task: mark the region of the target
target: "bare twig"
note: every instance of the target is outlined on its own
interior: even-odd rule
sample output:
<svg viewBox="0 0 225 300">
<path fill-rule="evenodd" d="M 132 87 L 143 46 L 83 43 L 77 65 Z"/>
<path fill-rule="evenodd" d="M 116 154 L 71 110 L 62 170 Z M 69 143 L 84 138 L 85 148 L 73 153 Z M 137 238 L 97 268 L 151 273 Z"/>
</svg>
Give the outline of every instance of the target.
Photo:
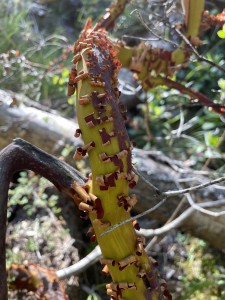
<svg viewBox="0 0 225 300">
<path fill-rule="evenodd" d="M 176 191 L 170 191 L 162 193 L 162 196 L 164 196 L 161 201 L 151 208 L 135 216 L 118 223 L 110 228 L 100 235 L 101 236 L 103 236 L 111 232 L 117 228 L 129 222 L 131 222 L 140 218 L 148 214 L 149 214 L 157 209 L 166 202 L 167 199 L 173 196 L 181 195 L 184 194 L 201 189 L 205 187 L 207 187 L 220 182 L 225 181 L 225 177 L 222 177 L 215 180 L 199 185 L 185 189 L 183 189 Z M 151 187 L 151 188 L 156 188 L 153 186 L 145 179 L 146 181 L 144 182 L 148 183 Z"/>
<path fill-rule="evenodd" d="M 162 194 L 168 198 L 170 197 L 179 195 L 192 192 L 203 188 L 206 187 L 219 183 L 225 181 L 225 177 L 220 177 L 220 178 L 210 181 L 206 183 L 191 187 L 186 189 L 182 189 L 177 191 L 171 191 L 165 192 Z"/>
<path fill-rule="evenodd" d="M 122 40 L 125 38 L 135 39 L 143 41 L 157 41 L 160 39 L 156 38 L 146 38 L 130 35 L 126 35 L 125 33 L 122 37 Z"/>
<path fill-rule="evenodd" d="M 216 63 L 208 59 L 200 54 L 199 53 L 197 50 L 191 43 L 188 39 L 179 29 L 175 27 L 174 29 L 178 35 L 179 35 L 192 51 L 196 56 L 198 60 L 199 61 L 203 61 L 211 65 L 212 66 L 216 67 L 216 68 L 225 73 L 225 68 L 224 68 Z"/>
<path fill-rule="evenodd" d="M 187 194 L 186 196 L 189 203 L 192 208 L 205 214 L 210 215 L 214 217 L 218 217 L 222 215 L 225 215 L 225 210 L 224 210 L 220 212 L 214 212 L 206 209 L 202 207 L 198 204 L 194 202 L 190 194 Z"/>
<path fill-rule="evenodd" d="M 99 246 L 96 246 L 88 255 L 73 265 L 66 268 L 60 270 L 56 272 L 57 275 L 60 280 L 61 278 L 61 280 L 69 277 L 73 275 L 78 275 L 84 271 L 89 267 L 97 262 L 100 258 L 102 256 L 101 251 Z"/>
<path fill-rule="evenodd" d="M 146 184 L 160 196 L 162 194 L 160 190 L 147 180 L 137 169 L 133 167 L 133 171 L 143 180 Z"/>
<path fill-rule="evenodd" d="M 162 40 L 170 44 L 175 48 L 182 48 L 182 46 L 172 41 L 160 36 L 161 35 L 159 35 L 147 25 L 142 16 L 139 10 L 137 9 L 136 9 L 132 11 L 131 14 L 133 13 L 137 13 L 139 19 L 142 25 L 154 36 L 159 40 Z"/>
<path fill-rule="evenodd" d="M 92 298 L 90 299 L 103 300 L 101 296 L 100 298 L 100 294 L 99 296 L 94 289 L 95 288 L 90 288 L 89 286 L 82 284 L 81 285 L 81 289 L 88 294 L 88 298 L 86 299 Z"/>
<path fill-rule="evenodd" d="M 181 137 L 180 136 L 183 131 L 184 121 L 184 113 L 182 107 L 180 109 L 180 122 L 179 126 L 177 130 L 177 134 L 176 132 L 177 137 Z"/>
<path fill-rule="evenodd" d="M 161 201 L 151 208 L 135 216 L 118 223 L 117 224 L 113 226 L 109 229 L 102 233 L 100 236 L 103 236 L 111 232 L 117 228 L 123 225 L 136 220 L 156 210 L 162 205 L 164 204 L 167 199 L 168 198 L 163 198 Z"/>
<path fill-rule="evenodd" d="M 196 210 L 195 208 L 191 206 L 191 207 L 186 210 L 178 217 L 171 222 L 167 224 L 160 228 L 154 229 L 140 229 L 137 233 L 142 236 L 147 237 L 159 236 L 168 232 L 182 225 L 187 218 Z M 224 200 L 211 201 L 203 203 L 198 203 L 198 206 L 201 208 L 212 208 L 219 207 L 223 205 L 225 205 L 225 200 L 223 199 Z"/>
</svg>

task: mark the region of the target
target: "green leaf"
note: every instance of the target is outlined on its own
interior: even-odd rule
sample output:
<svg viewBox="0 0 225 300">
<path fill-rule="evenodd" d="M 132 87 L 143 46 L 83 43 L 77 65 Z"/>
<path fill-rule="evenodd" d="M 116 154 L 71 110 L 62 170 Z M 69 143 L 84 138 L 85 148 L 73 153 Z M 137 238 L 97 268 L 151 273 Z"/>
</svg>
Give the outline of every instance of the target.
<svg viewBox="0 0 225 300">
<path fill-rule="evenodd" d="M 217 34 L 221 39 L 225 39 L 225 31 L 223 30 L 219 30 L 217 33 Z"/>
<path fill-rule="evenodd" d="M 210 133 L 209 131 L 207 134 L 208 141 L 210 146 L 213 147 L 217 147 L 219 142 L 219 137 L 217 136 L 212 135 L 211 131 Z"/>
<path fill-rule="evenodd" d="M 225 90 L 225 80 L 223 79 L 219 79 L 218 82 L 218 86 L 223 90 Z"/>
<path fill-rule="evenodd" d="M 74 105 L 75 99 L 71 97 L 70 98 L 69 97 L 67 101 L 69 105 Z"/>
<path fill-rule="evenodd" d="M 70 72 L 68 69 L 64 69 L 66 70 L 63 70 L 62 74 L 61 74 L 63 78 L 67 78 Z"/>
<path fill-rule="evenodd" d="M 60 84 L 58 85 L 63 85 L 65 83 L 65 79 L 64 78 L 60 78 L 58 83 Z"/>
<path fill-rule="evenodd" d="M 92 294 L 88 296 L 87 299 L 88 300 L 98 300 L 98 297 L 94 294 Z"/>
<path fill-rule="evenodd" d="M 53 76 L 52 81 L 54 85 L 58 84 L 59 78 L 59 76 L 55 75 L 57 76 Z"/>
</svg>

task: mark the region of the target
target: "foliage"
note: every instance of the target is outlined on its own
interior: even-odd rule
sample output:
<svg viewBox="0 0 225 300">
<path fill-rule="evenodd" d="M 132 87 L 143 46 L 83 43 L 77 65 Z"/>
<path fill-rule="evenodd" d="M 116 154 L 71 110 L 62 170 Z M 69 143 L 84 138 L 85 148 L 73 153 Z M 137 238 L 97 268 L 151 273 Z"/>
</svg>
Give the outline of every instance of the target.
<svg viewBox="0 0 225 300">
<path fill-rule="evenodd" d="M 215 159 L 214 166 L 218 170 L 223 167 L 222 158 L 223 160 L 223 148 L 220 147 L 223 139 L 224 127 L 223 119 L 218 115 L 213 112 L 203 108 L 199 105 L 192 105 L 187 97 L 174 90 L 169 90 L 165 87 L 158 87 L 147 92 L 147 103 L 139 105 L 140 115 L 134 117 L 130 123 L 130 128 L 129 132 L 133 139 L 137 143 L 138 147 L 148 150 L 156 150 L 160 149 L 170 157 L 176 159 L 187 160 L 188 165 L 199 169 L 205 163 L 207 159 Z"/>
<path fill-rule="evenodd" d="M 183 283 L 183 289 L 182 296 L 180 300 L 190 299 L 191 300 L 201 300 L 206 298 L 213 300 L 217 300 L 225 299 L 225 280 L 224 273 L 225 269 L 224 262 L 222 262 L 222 257 L 213 255 L 208 247 L 207 243 L 201 240 L 183 235 L 180 235 L 180 242 L 182 242 L 186 249 L 187 253 L 187 257 L 186 261 L 178 263 L 184 272 L 182 279 Z"/>
<path fill-rule="evenodd" d="M 51 185 L 45 178 L 41 177 L 35 175 L 30 172 L 29 173 L 25 172 L 20 172 L 20 176 L 17 180 L 19 184 L 14 184 L 9 191 L 9 195 L 10 197 L 8 203 L 8 218 L 12 217 L 13 209 L 21 207 L 26 211 L 27 216 L 31 216 L 39 211 L 44 207 L 49 206 L 55 214 L 59 214 L 61 210 L 56 207 L 58 197 L 55 195 L 50 195 L 50 196 L 46 193 L 46 189 Z"/>
<path fill-rule="evenodd" d="M 66 29 L 62 30 L 62 26 L 58 20 L 70 12 L 67 7 L 59 7 L 57 3 L 52 3 L 51 9 L 47 6 L 42 6 L 29 0 L 18 1 L 14 0 L 6 1 L 0 0 L 1 9 L 0 16 L 0 78 L 1 87 L 7 89 L 22 93 L 37 101 L 43 101 L 54 108 L 58 105 L 67 105 L 66 88 L 66 82 L 72 58 L 72 46 L 68 41 Z M 89 1 L 84 1 L 77 15 L 75 31 L 76 36 L 82 28 L 87 17 L 95 13 L 96 19 L 99 14 L 109 4 L 105 1 L 95 1 L 96 5 L 95 9 L 89 5 Z M 45 14 L 47 10 L 49 15 L 44 18 L 46 26 L 48 26 L 47 32 L 45 27 L 41 29 L 43 21 L 36 15 Z M 73 100 L 69 99 L 68 103 L 73 105 Z M 33 10 L 39 10 L 35 15 Z M 62 9 L 65 9 L 62 15 Z"/>
<path fill-rule="evenodd" d="M 52 101 L 62 98 L 66 101 L 65 90 L 65 86 L 67 75 L 67 69 L 66 65 L 69 65 L 70 59 L 69 54 L 71 50 L 71 45 L 69 45 L 66 37 L 58 33 L 59 29 L 57 27 L 53 33 L 49 32 L 48 34 L 41 32 L 37 29 L 35 20 L 29 17 L 29 8 L 31 1 L 25 1 L 19 2 L 13 1 L 6 2 L 1 0 L 1 13 L 0 23 L 1 27 L 0 34 L 0 70 L 1 84 L 2 88 L 9 89 L 17 92 L 21 92 L 37 101 L 45 100 L 51 98 Z"/>
<path fill-rule="evenodd" d="M 222 30 L 219 30 L 217 33 L 218 36 L 222 39 L 224 39 L 225 37 L 225 26 L 224 24 Z"/>
</svg>

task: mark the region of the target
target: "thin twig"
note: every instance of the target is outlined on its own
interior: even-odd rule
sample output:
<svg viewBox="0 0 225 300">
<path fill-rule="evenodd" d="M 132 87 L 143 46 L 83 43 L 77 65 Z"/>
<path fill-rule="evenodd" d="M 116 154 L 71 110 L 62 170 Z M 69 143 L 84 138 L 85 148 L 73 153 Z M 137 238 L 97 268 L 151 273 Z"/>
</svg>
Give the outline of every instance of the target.
<svg viewBox="0 0 225 300">
<path fill-rule="evenodd" d="M 101 251 L 99 246 L 96 246 L 88 255 L 73 265 L 70 266 L 66 268 L 60 270 L 56 272 L 57 275 L 60 280 L 70 277 L 73 275 L 78 275 L 89 267 L 97 262 L 100 258 L 102 256 Z"/>
<path fill-rule="evenodd" d="M 125 33 L 122 37 L 122 41 L 124 38 L 129 38 L 133 39 L 131 38 L 143 41 L 157 41 L 160 39 L 156 38 L 146 38 L 130 35 L 125 35 Z"/>
<path fill-rule="evenodd" d="M 195 191 L 215 184 L 220 182 L 225 181 L 225 177 L 222 177 L 215 180 L 199 185 L 185 189 L 183 189 L 176 191 L 170 191 L 162 193 L 163 196 L 165 196 L 161 201 L 151 208 L 135 216 L 125 220 L 113 226 L 109 229 L 102 233 L 100 236 L 103 236 L 111 232 L 117 228 L 127 223 L 131 222 L 140 218 L 148 214 L 149 214 L 157 209 L 166 202 L 166 200 L 170 197 L 179 195 L 191 192 L 191 191 Z M 155 188 L 152 184 L 145 179 L 144 181 L 152 188 Z"/>
<path fill-rule="evenodd" d="M 184 120 L 185 122 L 184 117 L 184 113 L 182 107 L 180 109 L 180 123 L 176 133 L 177 137 L 181 137 L 180 136 L 184 129 Z"/>
<path fill-rule="evenodd" d="M 90 298 L 91 300 L 95 299 L 93 300 L 103 300 L 101 296 L 98 294 L 96 292 L 93 286 L 91 289 L 90 286 L 89 286 L 82 284 L 80 286 L 83 291 L 88 294 L 87 300 L 88 299 Z"/>
<path fill-rule="evenodd" d="M 223 67 L 208 59 L 200 54 L 199 53 L 196 49 L 191 43 L 188 39 L 179 29 L 175 27 L 174 29 L 176 32 L 183 40 L 189 47 L 196 56 L 199 61 L 203 61 L 211 65 L 212 66 L 216 67 L 216 68 L 225 73 L 225 68 L 223 68 Z"/>
<path fill-rule="evenodd" d="M 159 195 L 160 195 L 162 194 L 160 190 L 147 180 L 137 169 L 133 167 L 133 170 L 145 183 Z"/>
<path fill-rule="evenodd" d="M 147 238 L 148 237 L 159 236 L 168 232 L 182 225 L 183 223 L 196 209 L 191 206 L 191 207 L 186 210 L 178 217 L 168 224 L 165 225 L 160 228 L 154 229 L 139 229 L 141 230 L 136 233 L 139 235 L 141 235 Z M 222 200 L 212 201 L 203 203 L 199 203 L 198 206 L 202 208 L 212 208 L 220 206 L 225 205 L 225 201 L 224 199 Z"/>
<path fill-rule="evenodd" d="M 117 228 L 128 223 L 136 220 L 156 210 L 162 205 L 164 204 L 167 199 L 168 198 L 163 198 L 161 201 L 151 208 L 135 216 L 118 223 L 113 226 L 109 229 L 102 233 L 100 236 L 103 236 L 111 232 Z"/>
<path fill-rule="evenodd" d="M 186 196 L 191 207 L 196 210 L 208 215 L 215 217 L 218 217 L 225 214 L 225 210 L 224 210 L 220 212 L 214 212 L 206 209 L 202 207 L 198 204 L 195 203 L 192 198 L 190 194 L 187 194 Z"/>
<path fill-rule="evenodd" d="M 137 9 L 136 9 L 132 11 L 131 14 L 135 12 L 136 13 L 137 13 L 139 19 L 143 26 L 154 36 L 160 40 L 162 40 L 166 42 L 171 44 L 174 47 L 178 48 L 182 48 L 183 47 L 178 44 L 174 42 L 163 37 L 162 37 L 152 30 L 146 23 L 141 15 L 140 11 Z"/>
<path fill-rule="evenodd" d="M 145 106 L 146 110 L 145 108 L 144 117 L 144 121 L 147 135 L 149 142 L 153 140 L 153 135 L 152 137 L 151 131 L 149 125 L 149 119 L 150 113 L 149 108 L 149 104 L 146 100 Z"/>
<path fill-rule="evenodd" d="M 167 197 L 166 198 L 183 194 L 198 190 L 203 188 L 206 187 L 219 183 L 225 181 L 225 177 L 220 177 L 220 178 L 210 181 L 206 183 L 195 186 L 189 188 L 183 189 L 176 191 L 172 191 L 164 192 L 163 195 Z"/>
</svg>

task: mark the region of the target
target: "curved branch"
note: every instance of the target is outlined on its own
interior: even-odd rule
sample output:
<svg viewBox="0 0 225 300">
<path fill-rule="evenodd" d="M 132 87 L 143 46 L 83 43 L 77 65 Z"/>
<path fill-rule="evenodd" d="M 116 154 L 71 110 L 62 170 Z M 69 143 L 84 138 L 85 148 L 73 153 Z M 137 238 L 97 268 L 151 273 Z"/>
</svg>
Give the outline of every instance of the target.
<svg viewBox="0 0 225 300">
<path fill-rule="evenodd" d="M 171 222 L 165 225 L 160 228 L 154 229 L 143 229 L 141 228 L 137 233 L 137 234 L 142 236 L 147 237 L 159 236 L 165 234 L 173 229 L 174 229 L 182 225 L 187 218 L 195 211 L 195 208 L 191 206 L 186 210 L 178 217 Z M 222 206 L 225 204 L 225 200 L 219 200 L 217 201 L 211 201 L 203 203 L 198 203 L 198 207 L 199 206 L 202 208 L 213 208 Z"/>
<path fill-rule="evenodd" d="M 99 260 L 102 255 L 101 251 L 99 246 L 96 246 L 89 254 L 75 264 L 63 269 L 57 271 L 56 274 L 60 280 L 67 278 L 73 275 L 78 275 L 82 272 L 84 271 L 90 266 L 94 264 Z"/>
<path fill-rule="evenodd" d="M 79 172 L 64 162 L 59 160 L 29 143 L 21 139 L 15 139 L 11 144 L 0 152 L 0 176 L 1 180 L 0 189 L 0 229 L 0 271 L 1 276 L 0 285 L 0 299 L 7 300 L 7 291 L 6 268 L 5 263 L 6 259 L 5 254 L 5 241 L 6 233 L 7 211 L 8 192 L 10 181 L 13 175 L 19 171 L 26 169 L 31 170 L 49 180 L 61 191 L 63 191 L 73 198 L 75 193 L 71 186 L 74 181 L 80 185 L 84 185 L 86 180 Z"/>
<path fill-rule="evenodd" d="M 185 94 L 191 97 L 191 99 L 197 99 L 199 103 L 218 113 L 225 115 L 225 105 L 223 104 L 215 103 L 209 98 L 205 95 L 200 92 L 197 91 L 187 87 L 178 82 L 172 80 L 168 78 L 164 78 L 159 76 L 157 78 L 149 80 L 152 81 L 154 81 L 155 80 L 157 85 L 161 85 L 159 84 L 165 85 L 170 88 L 172 88 L 176 89 L 183 94 Z"/>
<path fill-rule="evenodd" d="M 156 205 L 145 211 L 135 216 L 118 223 L 112 226 L 107 230 L 100 235 L 103 236 L 114 230 L 119 227 L 129 222 L 131 222 L 140 218 L 154 211 L 164 204 L 168 198 L 178 195 L 189 193 L 189 192 L 198 190 L 212 185 L 217 183 L 225 181 L 225 177 L 222 177 L 217 179 L 200 185 L 194 186 L 189 188 L 176 191 L 168 191 L 160 194 L 161 200 L 161 201 L 156 204 Z M 220 213 L 216 213 L 208 212 L 205 210 L 201 209 L 201 205 L 195 203 L 188 198 L 189 203 L 193 209 L 198 210 L 202 212 L 207 213 L 215 217 L 224 214 L 224 210 Z M 150 184 L 151 188 L 152 188 L 151 182 Z M 217 204 L 220 203 L 219 200 Z M 221 203 L 224 204 L 224 201 Z"/>
<path fill-rule="evenodd" d="M 212 66 L 215 67 L 221 71 L 225 73 L 225 68 L 216 63 L 200 54 L 197 50 L 192 44 L 186 36 L 177 28 L 175 28 L 175 30 L 177 33 L 183 40 L 186 44 L 196 56 L 198 61 L 202 62 L 202 61 L 207 63 Z"/>
</svg>

